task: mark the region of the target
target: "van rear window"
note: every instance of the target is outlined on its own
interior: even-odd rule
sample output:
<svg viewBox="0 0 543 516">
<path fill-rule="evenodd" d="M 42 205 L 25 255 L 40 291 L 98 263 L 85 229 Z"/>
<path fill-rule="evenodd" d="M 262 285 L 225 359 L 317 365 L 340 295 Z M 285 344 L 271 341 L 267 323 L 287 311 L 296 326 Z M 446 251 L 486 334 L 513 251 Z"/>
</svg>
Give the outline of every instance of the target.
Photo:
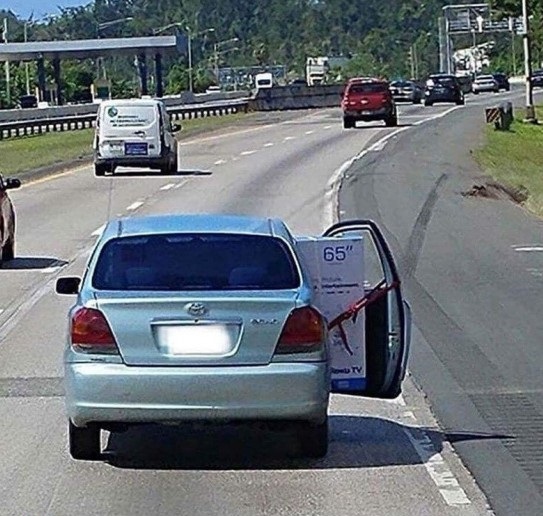
<svg viewBox="0 0 543 516">
<path fill-rule="evenodd" d="M 289 249 L 282 240 L 265 236 L 226 234 L 184 234 L 150 235 L 118 238 L 110 241 L 104 246 L 98 259 L 92 281 L 93 287 L 100 290 L 135 291 L 142 290 L 155 291 L 258 290 L 294 289 L 300 286 L 300 280 L 296 264 Z"/>
<path fill-rule="evenodd" d="M 131 127 L 145 127 L 150 125 L 155 121 L 156 115 L 155 108 L 152 106 L 139 106 L 135 107 L 131 106 L 124 106 L 111 106 L 106 108 L 102 118 L 107 126 L 114 128 Z"/>
</svg>

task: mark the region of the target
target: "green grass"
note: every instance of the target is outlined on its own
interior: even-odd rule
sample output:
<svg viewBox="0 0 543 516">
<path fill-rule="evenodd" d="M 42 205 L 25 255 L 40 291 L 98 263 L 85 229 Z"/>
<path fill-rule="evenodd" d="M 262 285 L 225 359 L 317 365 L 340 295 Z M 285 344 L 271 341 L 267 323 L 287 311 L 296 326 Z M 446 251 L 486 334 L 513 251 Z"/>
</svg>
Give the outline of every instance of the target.
<svg viewBox="0 0 543 516">
<path fill-rule="evenodd" d="M 543 125 L 535 125 L 523 123 L 522 119 L 524 112 L 519 110 L 509 132 L 495 131 L 492 125 L 488 125 L 486 133 L 486 141 L 484 147 L 475 152 L 476 159 L 486 172 L 502 184 L 527 191 L 528 199 L 525 203 L 526 207 L 539 215 L 543 215 Z M 543 120 L 543 106 L 538 106 L 537 111 L 538 120 Z"/>
<path fill-rule="evenodd" d="M 86 129 L 74 131 L 60 132 L 9 139 L 0 141 L 0 172 L 6 176 L 15 175 L 22 177 L 38 168 L 63 163 L 71 162 L 77 159 L 92 156 L 92 147 L 93 129 Z M 221 116 L 182 120 L 176 123 L 181 123 L 183 128 L 179 135 L 179 139 L 184 139 L 198 134 L 238 123 L 247 115 L 243 113 Z"/>
</svg>

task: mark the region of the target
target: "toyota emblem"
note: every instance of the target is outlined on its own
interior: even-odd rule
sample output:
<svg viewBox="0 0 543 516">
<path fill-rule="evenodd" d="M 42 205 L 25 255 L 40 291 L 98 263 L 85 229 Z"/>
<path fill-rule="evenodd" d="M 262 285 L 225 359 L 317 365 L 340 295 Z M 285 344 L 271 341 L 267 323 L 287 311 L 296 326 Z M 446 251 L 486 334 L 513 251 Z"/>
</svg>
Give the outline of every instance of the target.
<svg viewBox="0 0 543 516">
<path fill-rule="evenodd" d="M 195 303 L 191 303 L 186 306 L 186 309 L 189 314 L 193 316 L 204 316 L 208 311 L 207 307 L 204 304 L 196 302 Z"/>
</svg>

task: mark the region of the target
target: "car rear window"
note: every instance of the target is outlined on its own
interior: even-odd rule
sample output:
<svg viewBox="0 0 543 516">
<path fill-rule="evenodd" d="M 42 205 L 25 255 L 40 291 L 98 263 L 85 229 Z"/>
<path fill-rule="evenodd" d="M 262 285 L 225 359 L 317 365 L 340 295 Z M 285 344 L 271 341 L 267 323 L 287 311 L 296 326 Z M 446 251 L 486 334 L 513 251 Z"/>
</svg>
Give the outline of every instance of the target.
<svg viewBox="0 0 543 516">
<path fill-rule="evenodd" d="M 116 128 L 122 128 L 145 127 L 151 125 L 154 121 L 156 116 L 155 107 L 150 105 L 146 106 L 141 106 L 113 105 L 105 108 L 102 117 L 105 127 Z"/>
<path fill-rule="evenodd" d="M 363 84 L 351 84 L 348 89 L 348 93 L 379 93 L 388 91 L 388 86 L 384 83 L 365 83 Z"/>
<path fill-rule="evenodd" d="M 439 84 L 445 86 L 454 86 L 455 84 L 455 79 L 451 77 L 430 77 L 430 78 L 434 83 Z"/>
<path fill-rule="evenodd" d="M 136 291 L 140 290 L 161 291 L 226 290 L 276 290 L 297 288 L 300 284 L 299 274 L 291 252 L 282 240 L 272 237 L 252 235 L 218 234 L 172 234 L 123 237 L 111 240 L 103 248 L 98 259 L 92 281 L 93 287 L 100 290 Z"/>
</svg>

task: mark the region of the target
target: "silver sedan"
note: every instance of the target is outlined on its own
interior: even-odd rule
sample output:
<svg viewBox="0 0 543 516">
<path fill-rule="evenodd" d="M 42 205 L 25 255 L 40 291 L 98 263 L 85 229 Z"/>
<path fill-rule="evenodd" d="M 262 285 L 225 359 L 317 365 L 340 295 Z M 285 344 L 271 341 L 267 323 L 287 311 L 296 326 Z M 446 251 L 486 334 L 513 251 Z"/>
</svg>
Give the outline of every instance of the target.
<svg viewBox="0 0 543 516">
<path fill-rule="evenodd" d="M 296 429 L 303 455 L 315 457 L 326 455 L 328 443 L 327 412 L 330 392 L 343 392 L 340 387 L 331 387 L 327 343 L 328 322 L 314 306 L 314 291 L 297 249 L 297 241 L 283 222 L 272 219 L 210 215 L 171 215 L 114 220 L 110 222 L 97 242 L 83 278 L 67 277 L 57 280 L 57 293 L 78 295 L 75 306 L 70 310 L 68 340 L 65 352 L 65 397 L 69 426 L 70 454 L 77 459 L 100 459 L 100 430 L 121 431 L 134 424 L 159 423 L 250 421 L 287 423 Z M 339 238 L 360 232 L 373 239 L 381 277 L 375 291 L 381 300 L 367 317 L 370 330 L 365 384 L 353 394 L 392 399 L 400 394 L 409 348 L 409 311 L 402 299 L 396 270 L 386 243 L 373 223 L 361 221 L 332 228 L 328 235 Z"/>
</svg>

